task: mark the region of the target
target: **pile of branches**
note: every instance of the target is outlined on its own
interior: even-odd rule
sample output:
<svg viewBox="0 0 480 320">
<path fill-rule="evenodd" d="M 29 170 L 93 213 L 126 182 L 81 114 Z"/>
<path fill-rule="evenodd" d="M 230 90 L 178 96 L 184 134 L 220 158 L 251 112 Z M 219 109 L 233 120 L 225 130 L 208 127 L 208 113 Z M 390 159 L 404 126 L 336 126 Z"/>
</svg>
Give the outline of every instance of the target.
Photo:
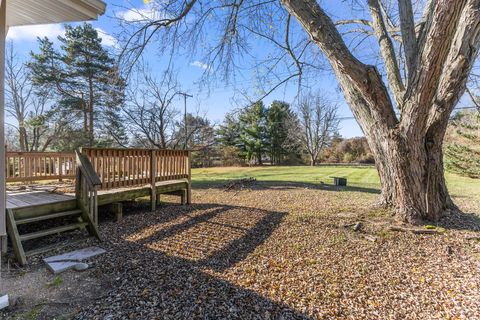
<svg viewBox="0 0 480 320">
<path fill-rule="evenodd" d="M 256 182 L 256 178 L 252 177 L 248 177 L 250 178 L 245 178 L 241 179 L 233 180 L 230 181 L 224 185 L 224 191 L 241 190 L 248 188 L 251 188 Z"/>
</svg>

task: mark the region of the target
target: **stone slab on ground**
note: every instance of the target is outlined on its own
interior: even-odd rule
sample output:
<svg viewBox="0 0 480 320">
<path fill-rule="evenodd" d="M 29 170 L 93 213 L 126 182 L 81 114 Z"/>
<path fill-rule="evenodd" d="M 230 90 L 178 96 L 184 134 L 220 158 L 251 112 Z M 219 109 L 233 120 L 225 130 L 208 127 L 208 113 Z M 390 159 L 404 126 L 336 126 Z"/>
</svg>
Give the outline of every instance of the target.
<svg viewBox="0 0 480 320">
<path fill-rule="evenodd" d="M 47 266 L 49 270 L 56 274 L 57 274 L 72 268 L 76 265 L 88 259 L 98 255 L 106 252 L 106 250 L 98 247 L 93 246 L 86 248 L 77 250 L 63 254 L 55 256 L 50 257 L 43 259 Z"/>
<path fill-rule="evenodd" d="M 0 297 L 0 310 L 5 308 L 9 306 L 9 300 L 8 295 L 5 295 Z"/>
</svg>

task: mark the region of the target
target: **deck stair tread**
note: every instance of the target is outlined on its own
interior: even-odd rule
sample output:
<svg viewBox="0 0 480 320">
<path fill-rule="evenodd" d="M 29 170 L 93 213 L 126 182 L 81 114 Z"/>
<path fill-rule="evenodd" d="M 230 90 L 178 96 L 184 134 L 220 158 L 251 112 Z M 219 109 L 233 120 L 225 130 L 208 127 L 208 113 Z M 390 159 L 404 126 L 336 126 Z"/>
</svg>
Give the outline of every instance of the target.
<svg viewBox="0 0 480 320">
<path fill-rule="evenodd" d="M 20 219 L 16 220 L 16 225 L 31 223 L 46 220 L 71 216 L 77 215 L 81 215 L 82 211 L 78 209 L 77 210 L 73 210 L 54 213 L 46 215 L 44 215 L 28 218 Z"/>
<path fill-rule="evenodd" d="M 26 251 L 25 254 L 28 257 L 35 255 L 40 254 L 54 250 L 57 250 L 62 248 L 68 246 L 85 242 L 89 239 L 93 237 L 90 236 L 89 237 L 85 237 L 80 239 L 69 240 L 62 243 L 55 243 L 41 247 Z"/>
<path fill-rule="evenodd" d="M 42 230 L 35 232 L 20 235 L 20 240 L 23 241 L 34 239 L 42 237 L 59 233 L 77 229 L 82 228 L 88 225 L 88 223 L 84 222 L 78 222 L 80 223 L 75 223 L 62 226 L 48 229 Z"/>
</svg>

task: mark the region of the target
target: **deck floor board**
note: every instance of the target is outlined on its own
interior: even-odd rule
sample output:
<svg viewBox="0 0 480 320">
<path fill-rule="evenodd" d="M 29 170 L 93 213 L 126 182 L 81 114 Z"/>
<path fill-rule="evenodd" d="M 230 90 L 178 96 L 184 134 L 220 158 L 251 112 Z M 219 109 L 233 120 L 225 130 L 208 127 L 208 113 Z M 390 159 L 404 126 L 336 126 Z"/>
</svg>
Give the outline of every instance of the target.
<svg viewBox="0 0 480 320">
<path fill-rule="evenodd" d="M 46 191 L 16 191 L 14 192 L 7 192 L 7 209 L 17 209 L 21 208 L 60 202 L 75 199 L 75 195 L 59 194 Z"/>
</svg>

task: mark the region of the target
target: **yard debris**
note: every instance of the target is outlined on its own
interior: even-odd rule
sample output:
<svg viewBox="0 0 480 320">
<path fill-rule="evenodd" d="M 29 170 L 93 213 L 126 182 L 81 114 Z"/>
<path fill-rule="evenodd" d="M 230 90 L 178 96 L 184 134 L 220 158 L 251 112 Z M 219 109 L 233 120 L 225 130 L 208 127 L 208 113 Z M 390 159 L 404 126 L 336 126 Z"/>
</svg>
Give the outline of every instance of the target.
<svg viewBox="0 0 480 320">
<path fill-rule="evenodd" d="M 469 240 L 480 241 L 480 236 L 468 236 L 464 239 Z"/>
<path fill-rule="evenodd" d="M 361 222 L 357 222 L 353 227 L 353 230 L 356 232 L 360 231 L 362 227 L 363 226 Z"/>
<path fill-rule="evenodd" d="M 363 227 L 362 221 L 361 223 L 359 220 L 359 222 L 344 224 L 343 226 L 344 228 L 348 228 L 352 227 L 353 231 L 357 232 L 361 230 Z"/>
<path fill-rule="evenodd" d="M 410 232 L 416 234 L 442 234 L 446 231 L 442 228 L 438 228 L 434 229 L 428 228 L 413 228 L 398 226 L 392 226 L 388 229 L 392 231 L 406 232 Z"/>
<path fill-rule="evenodd" d="M 250 188 L 256 183 L 256 178 L 252 177 L 248 178 L 246 178 L 234 180 L 230 181 L 224 185 L 224 191 L 239 190 Z"/>
<path fill-rule="evenodd" d="M 367 240 L 372 242 L 376 242 L 377 241 L 377 237 L 376 237 L 372 235 L 366 234 L 364 234 L 363 237 Z"/>
</svg>

